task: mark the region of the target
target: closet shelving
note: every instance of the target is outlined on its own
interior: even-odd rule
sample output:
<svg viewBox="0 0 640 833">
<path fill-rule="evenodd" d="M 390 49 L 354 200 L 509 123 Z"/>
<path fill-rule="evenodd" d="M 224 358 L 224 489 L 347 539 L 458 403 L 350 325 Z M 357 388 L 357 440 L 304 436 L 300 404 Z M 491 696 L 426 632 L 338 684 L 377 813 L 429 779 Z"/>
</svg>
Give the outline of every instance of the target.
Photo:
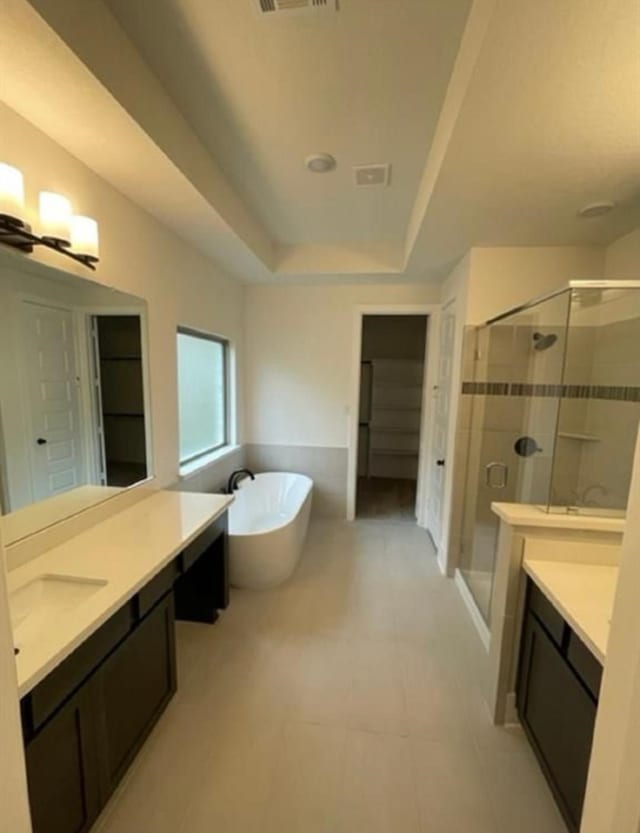
<svg viewBox="0 0 640 833">
<path fill-rule="evenodd" d="M 418 361 L 381 359 L 372 359 L 371 364 L 370 394 L 367 426 L 368 440 L 367 472 L 369 476 L 412 477 L 416 476 L 419 451 L 423 363 Z"/>
</svg>

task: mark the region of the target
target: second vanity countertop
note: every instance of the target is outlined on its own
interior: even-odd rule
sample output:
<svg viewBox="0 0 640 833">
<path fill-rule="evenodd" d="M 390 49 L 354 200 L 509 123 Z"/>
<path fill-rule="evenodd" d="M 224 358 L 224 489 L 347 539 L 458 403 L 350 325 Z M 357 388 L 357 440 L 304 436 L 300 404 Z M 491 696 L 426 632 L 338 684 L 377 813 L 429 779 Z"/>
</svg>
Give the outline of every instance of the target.
<svg viewBox="0 0 640 833">
<path fill-rule="evenodd" d="M 21 648 L 16 660 L 20 697 L 25 696 L 33 688 L 143 587 L 205 529 L 226 511 L 233 498 L 226 495 L 159 491 L 8 573 L 9 594 L 42 576 L 67 576 L 106 583 L 69 611 L 60 613 L 50 627 L 38 634 L 38 639 Z"/>
<path fill-rule="evenodd" d="M 525 571 L 601 664 L 605 662 L 608 639 L 618 577 L 618 566 L 557 560 L 545 560 L 526 556 L 526 549 L 523 567 Z"/>
</svg>

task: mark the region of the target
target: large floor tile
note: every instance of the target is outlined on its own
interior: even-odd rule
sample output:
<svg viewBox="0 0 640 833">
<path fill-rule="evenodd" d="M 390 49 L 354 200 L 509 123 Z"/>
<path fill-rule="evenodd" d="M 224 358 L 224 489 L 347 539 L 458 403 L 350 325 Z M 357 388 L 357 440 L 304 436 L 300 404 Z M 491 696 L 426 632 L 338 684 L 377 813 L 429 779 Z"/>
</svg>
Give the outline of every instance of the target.
<svg viewBox="0 0 640 833">
<path fill-rule="evenodd" d="M 494 728 L 482 695 L 487 657 L 454 583 L 440 575 L 428 536 L 414 524 L 365 521 L 352 524 L 328 520 L 312 524 L 301 563 L 288 583 L 269 591 L 232 590 L 231 605 L 214 627 L 179 623 L 177 630 L 179 691 L 100 820 L 99 833 L 395 833 L 566 833 L 547 786 L 522 731 Z"/>
<path fill-rule="evenodd" d="M 391 735 L 350 731 L 347 736 L 341 780 L 341 792 L 335 833 L 420 833 L 420 816 L 414 774 L 414 768 L 410 738 Z"/>
</svg>

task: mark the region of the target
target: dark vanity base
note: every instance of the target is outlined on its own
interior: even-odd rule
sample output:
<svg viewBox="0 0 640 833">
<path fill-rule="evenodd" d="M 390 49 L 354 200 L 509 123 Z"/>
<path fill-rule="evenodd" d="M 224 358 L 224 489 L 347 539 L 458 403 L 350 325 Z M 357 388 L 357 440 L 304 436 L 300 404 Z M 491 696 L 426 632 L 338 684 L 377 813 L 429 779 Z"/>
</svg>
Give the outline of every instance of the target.
<svg viewBox="0 0 640 833">
<path fill-rule="evenodd" d="M 226 518 L 213 524 L 37 686 L 21 702 L 29 794 L 34 833 L 86 833 L 102 810 L 176 691 L 175 619 L 177 610 L 183 619 L 212 623 L 228 604 Z"/>
<path fill-rule="evenodd" d="M 580 826 L 590 758 L 602 670 L 599 663 L 537 587 L 529 581 L 521 650 L 517 697 L 517 705 L 521 722 L 570 831 L 576 833 Z"/>
<path fill-rule="evenodd" d="M 218 611 L 226 609 L 229 603 L 229 577 L 228 554 L 227 519 L 225 514 L 187 547 L 178 559 L 180 575 L 175 585 L 176 620 L 213 623 L 218 619 Z"/>
</svg>

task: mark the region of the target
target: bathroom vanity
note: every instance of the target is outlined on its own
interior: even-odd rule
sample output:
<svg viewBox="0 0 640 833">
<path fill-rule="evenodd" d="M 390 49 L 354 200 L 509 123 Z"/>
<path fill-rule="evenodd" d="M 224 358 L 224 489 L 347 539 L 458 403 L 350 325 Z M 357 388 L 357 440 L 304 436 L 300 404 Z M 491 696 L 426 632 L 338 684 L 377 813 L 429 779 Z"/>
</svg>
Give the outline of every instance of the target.
<svg viewBox="0 0 640 833">
<path fill-rule="evenodd" d="M 86 833 L 108 800 L 176 690 L 175 618 L 211 623 L 228 604 L 227 509 L 232 497 L 157 491 L 140 502 L 9 572 L 9 587 L 13 618 L 30 802 L 34 833 Z"/>
<path fill-rule="evenodd" d="M 524 571 L 528 575 L 517 685 L 517 707 L 519 717 L 570 831 L 579 831 L 585 793 L 611 613 L 617 579 L 617 567 L 607 565 L 524 559 Z"/>
</svg>

